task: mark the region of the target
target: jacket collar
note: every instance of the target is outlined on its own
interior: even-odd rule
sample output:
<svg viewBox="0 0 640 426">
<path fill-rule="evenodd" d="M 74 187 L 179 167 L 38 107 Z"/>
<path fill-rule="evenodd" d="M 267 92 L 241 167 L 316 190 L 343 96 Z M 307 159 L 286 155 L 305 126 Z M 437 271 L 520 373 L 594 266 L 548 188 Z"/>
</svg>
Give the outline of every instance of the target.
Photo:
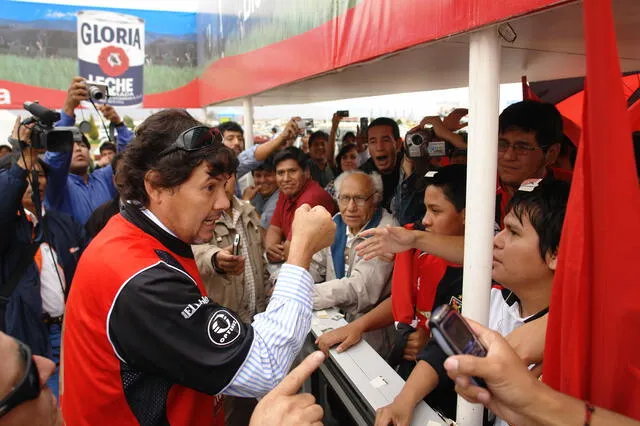
<svg viewBox="0 0 640 426">
<path fill-rule="evenodd" d="M 127 220 L 139 228 L 144 232 L 155 238 L 172 252 L 184 258 L 194 258 L 190 245 L 170 233 L 166 231 L 150 217 L 146 216 L 139 207 L 127 201 L 121 211 L 121 215 Z"/>
</svg>

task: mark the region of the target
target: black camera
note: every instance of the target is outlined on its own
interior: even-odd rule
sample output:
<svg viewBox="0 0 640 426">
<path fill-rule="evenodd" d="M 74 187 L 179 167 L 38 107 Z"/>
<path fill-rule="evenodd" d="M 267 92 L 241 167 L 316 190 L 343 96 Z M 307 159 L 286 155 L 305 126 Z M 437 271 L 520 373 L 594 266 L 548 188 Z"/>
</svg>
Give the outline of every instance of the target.
<svg viewBox="0 0 640 426">
<path fill-rule="evenodd" d="M 416 159 L 434 157 L 441 157 L 449 155 L 450 149 L 449 144 L 437 137 L 433 128 L 426 128 L 407 133 L 404 142 L 404 149 L 406 154 L 409 158 L 414 160 Z"/>
<path fill-rule="evenodd" d="M 68 152 L 72 151 L 74 142 L 82 142 L 82 134 L 75 126 L 65 127 L 53 127 L 54 123 L 60 119 L 60 114 L 45 107 L 36 102 L 24 102 L 24 109 L 31 113 L 33 117 L 31 117 L 22 123 L 27 124 L 35 123 L 31 132 L 31 146 L 36 149 L 43 149 L 53 152 Z"/>
</svg>

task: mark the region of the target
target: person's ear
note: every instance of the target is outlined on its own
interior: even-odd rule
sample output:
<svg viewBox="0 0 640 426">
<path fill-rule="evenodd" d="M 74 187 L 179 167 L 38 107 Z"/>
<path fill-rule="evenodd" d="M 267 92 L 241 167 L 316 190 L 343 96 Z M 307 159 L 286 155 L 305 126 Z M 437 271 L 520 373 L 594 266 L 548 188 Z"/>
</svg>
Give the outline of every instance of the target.
<svg viewBox="0 0 640 426">
<path fill-rule="evenodd" d="M 548 148 L 545 154 L 545 164 L 547 167 L 552 165 L 555 164 L 559 156 L 560 150 L 560 146 L 562 146 L 558 143 L 555 143 Z"/>
<path fill-rule="evenodd" d="M 460 212 L 462 223 L 463 227 L 465 225 L 466 213 L 466 209 L 462 209 Z"/>
<path fill-rule="evenodd" d="M 549 251 L 548 251 L 545 257 L 545 262 L 549 268 L 550 269 L 555 272 L 557 267 L 557 259 L 558 257 L 557 250 L 553 252 Z"/>
<path fill-rule="evenodd" d="M 146 172 L 144 179 L 144 184 L 145 190 L 149 198 L 151 204 L 161 204 L 167 191 L 166 188 L 161 187 L 158 183 L 160 177 L 158 172 L 154 170 L 150 170 Z"/>
</svg>

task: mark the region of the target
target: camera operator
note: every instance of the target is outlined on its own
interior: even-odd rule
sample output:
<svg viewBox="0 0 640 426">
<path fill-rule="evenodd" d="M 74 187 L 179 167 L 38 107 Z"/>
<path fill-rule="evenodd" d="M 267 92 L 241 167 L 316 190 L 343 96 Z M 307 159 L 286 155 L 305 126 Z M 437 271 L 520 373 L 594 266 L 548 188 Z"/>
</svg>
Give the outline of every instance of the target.
<svg viewBox="0 0 640 426">
<path fill-rule="evenodd" d="M 84 225 L 97 207 L 118 195 L 112 179 L 113 172 L 109 164 L 89 174 L 90 145 L 87 139 L 83 136 L 82 142 L 75 142 L 73 152 L 54 152 L 48 151 L 45 155 L 44 160 L 50 168 L 50 184 L 45 199 L 46 206 L 70 215 L 78 222 Z M 81 101 L 89 99 L 89 94 L 85 80 L 80 77 L 74 77 L 68 91 L 68 95 L 57 126 L 73 126 L 75 122 L 74 110 L 78 107 Z M 113 107 L 108 105 L 99 105 L 97 109 L 115 126 L 117 133 L 117 148 L 118 152 L 122 151 L 133 138 L 133 134 L 122 121 Z"/>
<path fill-rule="evenodd" d="M 16 153 L 10 167 L 0 170 L 0 190 L 4 201 L 0 205 L 0 312 L 5 323 L 3 328 L 6 333 L 26 343 L 36 355 L 46 356 L 58 364 L 60 355 L 61 326 L 65 307 L 65 299 L 81 253 L 85 245 L 85 236 L 82 227 L 67 215 L 42 207 L 42 200 L 47 185 L 49 168 L 38 156 L 44 149 L 31 148 L 31 128 L 21 125 L 18 117 L 14 127 L 11 140 Z M 49 386 L 56 396 L 58 387 L 58 371 L 49 378 Z"/>
<path fill-rule="evenodd" d="M 423 201 L 424 197 L 424 188 L 419 188 L 418 182 L 425 171 L 433 167 L 428 156 L 414 161 L 406 154 L 403 158 L 400 179 L 392 205 L 392 210 L 401 226 L 418 221 L 425 213 Z M 468 110 L 459 108 L 454 110 L 443 120 L 436 116 L 424 117 L 420 123 L 408 132 L 411 133 L 423 129 L 428 125 L 432 126 L 435 136 L 453 145 L 458 149 L 466 150 L 467 145 L 462 136 L 453 132 L 463 127 L 459 120 L 467 114 Z"/>
</svg>

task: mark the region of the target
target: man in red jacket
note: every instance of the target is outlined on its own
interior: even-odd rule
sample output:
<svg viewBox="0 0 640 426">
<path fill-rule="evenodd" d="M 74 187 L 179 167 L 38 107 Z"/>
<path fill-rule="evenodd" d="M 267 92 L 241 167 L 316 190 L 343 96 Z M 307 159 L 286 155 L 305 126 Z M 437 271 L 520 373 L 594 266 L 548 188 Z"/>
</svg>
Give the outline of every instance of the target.
<svg viewBox="0 0 640 426">
<path fill-rule="evenodd" d="M 138 127 L 135 138 L 124 157 L 122 198 L 126 201 L 120 214 L 114 216 L 88 247 L 78 265 L 66 311 L 64 329 L 61 404 L 65 421 L 69 425 L 222 425 L 224 421 L 219 394 L 247 397 L 260 397 L 275 387 L 288 371 L 310 329 L 313 279 L 307 271 L 312 255 L 332 242 L 335 228 L 330 216 L 322 207 L 300 206 L 292 225 L 291 255 L 282 268 L 266 311 L 256 316 L 252 324 L 244 324 L 234 312 L 207 297 L 190 246 L 212 240 L 216 219 L 230 205 L 223 186 L 237 165 L 233 152 L 222 146 L 213 130 L 201 124 L 183 110 L 165 110 L 151 116 Z"/>
</svg>

